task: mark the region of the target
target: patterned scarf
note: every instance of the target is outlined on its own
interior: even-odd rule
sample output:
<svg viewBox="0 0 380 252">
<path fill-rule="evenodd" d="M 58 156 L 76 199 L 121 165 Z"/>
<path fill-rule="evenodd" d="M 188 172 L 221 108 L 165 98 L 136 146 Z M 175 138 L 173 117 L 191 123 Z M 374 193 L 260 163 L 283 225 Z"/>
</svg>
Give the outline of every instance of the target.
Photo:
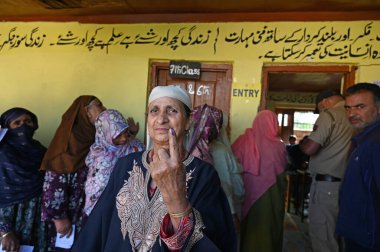
<svg viewBox="0 0 380 252">
<path fill-rule="evenodd" d="M 193 109 L 192 115 L 193 125 L 193 132 L 191 138 L 189 147 L 189 151 L 192 155 L 212 164 L 213 164 L 212 157 L 209 151 L 209 143 L 213 140 L 217 138 L 220 132 L 222 126 L 223 120 L 223 112 L 215 107 L 204 104 Z"/>
<path fill-rule="evenodd" d="M 86 197 L 86 201 L 84 210 L 87 215 L 89 215 L 108 182 L 109 178 L 118 159 L 130 153 L 145 150 L 144 145 L 139 141 L 135 139 L 122 146 L 117 146 L 113 144 L 112 140 L 119 136 L 122 132 L 128 128 L 128 124 L 120 112 L 112 109 L 109 109 L 102 112 L 97 119 L 95 123 L 96 132 L 95 139 L 95 143 L 90 148 L 90 150 L 86 158 L 86 164 L 89 169 L 85 187 Z"/>
</svg>

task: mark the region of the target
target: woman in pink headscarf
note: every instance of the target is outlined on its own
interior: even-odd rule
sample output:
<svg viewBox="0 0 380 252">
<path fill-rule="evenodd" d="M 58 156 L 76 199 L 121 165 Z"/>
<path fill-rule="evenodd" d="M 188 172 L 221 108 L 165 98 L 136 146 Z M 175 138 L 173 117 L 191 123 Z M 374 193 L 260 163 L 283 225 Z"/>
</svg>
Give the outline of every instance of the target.
<svg viewBox="0 0 380 252">
<path fill-rule="evenodd" d="M 233 152 L 244 168 L 243 176 L 245 191 L 245 198 L 242 209 L 242 215 L 243 221 L 241 231 L 242 236 L 241 243 L 241 251 L 282 251 L 284 207 L 285 172 L 285 167 L 287 162 L 285 145 L 280 138 L 278 122 L 276 114 L 269 110 L 265 110 L 258 113 L 251 128 L 246 129 L 245 133 L 239 137 L 232 145 Z"/>
</svg>

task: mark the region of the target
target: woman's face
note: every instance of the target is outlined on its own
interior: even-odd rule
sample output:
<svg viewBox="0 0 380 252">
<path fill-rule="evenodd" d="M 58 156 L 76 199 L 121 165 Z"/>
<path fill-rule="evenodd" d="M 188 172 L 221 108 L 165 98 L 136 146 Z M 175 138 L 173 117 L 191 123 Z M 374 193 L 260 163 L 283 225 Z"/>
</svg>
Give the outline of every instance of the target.
<svg viewBox="0 0 380 252">
<path fill-rule="evenodd" d="M 87 115 L 89 119 L 92 124 L 95 124 L 95 122 L 100 113 L 104 111 L 106 109 L 103 105 L 100 100 L 96 98 L 97 99 L 92 100 L 89 105 L 86 106 L 87 114 Z"/>
<path fill-rule="evenodd" d="M 189 121 L 186 115 L 185 109 L 183 103 L 175 99 L 167 97 L 163 97 L 155 100 L 151 102 L 148 106 L 148 130 L 149 134 L 153 141 L 155 145 L 168 146 L 169 142 L 169 129 L 172 128 L 175 130 L 177 138 L 179 144 L 183 145 L 183 139 L 185 132 L 189 126 Z"/>
<path fill-rule="evenodd" d="M 112 139 L 113 144 L 117 146 L 122 145 L 128 144 L 127 143 L 130 137 L 127 129 L 124 130 L 124 131 L 119 134 L 116 138 Z"/>
<path fill-rule="evenodd" d="M 23 114 L 10 122 L 9 127 L 10 129 L 14 129 L 20 127 L 24 124 L 25 124 L 31 127 L 34 127 L 34 124 L 30 115 L 26 114 Z"/>
</svg>

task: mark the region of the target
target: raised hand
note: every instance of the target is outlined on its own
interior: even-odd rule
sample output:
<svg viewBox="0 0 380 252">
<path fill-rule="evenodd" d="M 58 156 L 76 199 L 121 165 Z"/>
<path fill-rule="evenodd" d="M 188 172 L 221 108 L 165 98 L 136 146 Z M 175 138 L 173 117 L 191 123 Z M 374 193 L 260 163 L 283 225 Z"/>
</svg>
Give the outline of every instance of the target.
<svg viewBox="0 0 380 252">
<path fill-rule="evenodd" d="M 156 151 L 159 153 L 154 153 L 153 160 L 150 164 L 150 170 L 152 178 L 160 191 L 169 213 L 180 213 L 185 211 L 189 205 L 188 199 L 186 197 L 186 171 L 181 159 L 181 154 L 182 148 L 178 145 L 174 129 L 170 128 L 168 133 L 169 135 L 169 150 L 165 149 L 160 149 Z M 175 227 L 180 221 L 171 219 Z"/>
<path fill-rule="evenodd" d="M 139 122 L 135 123 L 134 119 L 132 117 L 128 117 L 127 120 L 128 125 L 128 129 L 129 133 L 133 136 L 137 135 L 137 134 L 139 130 Z"/>
</svg>

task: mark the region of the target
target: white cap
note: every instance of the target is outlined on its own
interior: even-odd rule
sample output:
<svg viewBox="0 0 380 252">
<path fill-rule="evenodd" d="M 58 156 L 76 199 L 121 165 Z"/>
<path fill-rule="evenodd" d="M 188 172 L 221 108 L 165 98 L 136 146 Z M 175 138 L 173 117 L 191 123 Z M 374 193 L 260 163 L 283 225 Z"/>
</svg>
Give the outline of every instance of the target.
<svg viewBox="0 0 380 252">
<path fill-rule="evenodd" d="M 155 100 L 159 98 L 166 97 L 177 99 L 183 103 L 190 109 L 192 108 L 192 103 L 189 95 L 186 90 L 183 89 L 179 86 L 170 85 L 168 86 L 157 86 L 152 90 L 148 100 L 148 104 Z"/>
</svg>

